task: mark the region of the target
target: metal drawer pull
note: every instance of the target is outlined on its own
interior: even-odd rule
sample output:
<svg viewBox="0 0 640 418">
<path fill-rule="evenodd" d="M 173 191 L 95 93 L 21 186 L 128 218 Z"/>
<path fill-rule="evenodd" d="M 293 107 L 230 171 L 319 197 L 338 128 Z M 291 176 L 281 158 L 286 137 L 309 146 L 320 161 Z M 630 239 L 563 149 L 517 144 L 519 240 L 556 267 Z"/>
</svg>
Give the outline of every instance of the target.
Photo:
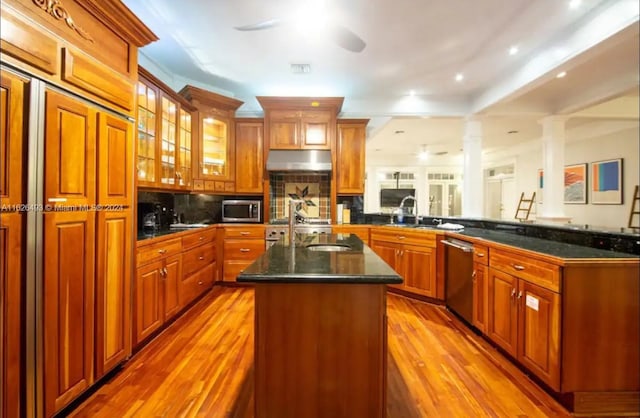
<svg viewBox="0 0 640 418">
<path fill-rule="evenodd" d="M 477 257 L 482 258 L 480 257 L 484 257 L 484 255 L 486 254 L 477 252 L 475 253 Z"/>
<path fill-rule="evenodd" d="M 523 294 L 523 292 L 521 291 L 519 291 L 517 298 L 520 299 L 522 298 Z"/>
<path fill-rule="evenodd" d="M 474 278 L 476 277 L 476 271 L 475 269 L 472 273 L 471 277 Z"/>
<path fill-rule="evenodd" d="M 168 271 L 166 267 L 164 267 L 163 270 L 165 276 L 166 276 L 168 275 Z"/>
<path fill-rule="evenodd" d="M 245 252 L 243 253 L 250 252 L 250 249 L 245 248 L 241 248 L 240 251 L 241 252 Z"/>
<path fill-rule="evenodd" d="M 168 251 L 165 249 L 161 249 L 157 251 L 159 252 L 157 253 L 162 254 L 164 254 Z"/>
<path fill-rule="evenodd" d="M 525 267 L 521 265 L 513 264 L 512 267 L 516 270 L 521 271 L 525 269 Z"/>
<path fill-rule="evenodd" d="M 198 285 L 203 285 L 203 283 L 204 282 L 200 281 L 199 280 Z"/>
<path fill-rule="evenodd" d="M 511 295 L 509 295 L 513 298 L 515 296 L 516 292 L 515 288 L 512 288 Z"/>
<path fill-rule="evenodd" d="M 407 237 L 403 236 L 398 236 L 397 237 L 399 240 L 403 240 Z"/>
<path fill-rule="evenodd" d="M 200 260 L 204 260 L 204 255 L 203 257 L 202 255 L 197 258 Z"/>
<path fill-rule="evenodd" d="M 245 235 L 250 235 L 250 232 L 242 231 L 241 230 L 240 235 L 247 236 Z"/>
<path fill-rule="evenodd" d="M 199 239 L 200 241 L 204 240 L 204 236 L 200 236 Z"/>
</svg>

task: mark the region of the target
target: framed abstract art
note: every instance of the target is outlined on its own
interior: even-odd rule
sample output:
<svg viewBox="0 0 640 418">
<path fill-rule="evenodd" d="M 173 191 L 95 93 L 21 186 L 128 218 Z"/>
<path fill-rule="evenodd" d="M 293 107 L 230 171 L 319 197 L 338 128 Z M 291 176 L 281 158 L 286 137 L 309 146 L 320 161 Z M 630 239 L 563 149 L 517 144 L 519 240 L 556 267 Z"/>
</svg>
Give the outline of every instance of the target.
<svg viewBox="0 0 640 418">
<path fill-rule="evenodd" d="M 591 204 L 622 204 L 623 189 L 622 188 L 622 170 L 623 158 L 595 162 L 591 163 L 590 177 L 591 187 Z"/>
</svg>

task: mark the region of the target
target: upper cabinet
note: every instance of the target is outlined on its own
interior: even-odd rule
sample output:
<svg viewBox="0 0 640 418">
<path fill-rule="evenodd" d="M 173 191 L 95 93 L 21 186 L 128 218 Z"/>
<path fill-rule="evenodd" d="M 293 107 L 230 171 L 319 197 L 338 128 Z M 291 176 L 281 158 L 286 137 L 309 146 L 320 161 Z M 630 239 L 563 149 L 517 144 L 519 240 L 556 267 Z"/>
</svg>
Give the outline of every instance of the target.
<svg viewBox="0 0 640 418">
<path fill-rule="evenodd" d="M 263 155 L 263 133 L 264 127 L 262 119 L 236 119 L 235 123 L 236 129 L 236 171 L 235 180 L 237 193 L 263 193 L 264 160 Z"/>
<path fill-rule="evenodd" d="M 137 90 L 138 96 L 137 123 L 138 139 L 137 161 L 138 186 L 146 188 L 177 189 L 190 189 L 192 184 L 192 157 L 193 107 L 185 100 L 141 67 Z"/>
<path fill-rule="evenodd" d="M 197 121 L 197 136 L 193 137 L 194 166 L 194 190 L 201 190 L 225 192 L 235 192 L 234 182 L 235 174 L 234 164 L 235 156 L 235 137 L 234 118 L 235 112 L 244 102 L 201 89 L 188 84 L 178 93 L 192 104 L 195 109 L 194 117 Z"/>
<path fill-rule="evenodd" d="M 268 149 L 332 149 L 335 135 L 336 117 L 342 105 L 343 98 L 306 98 L 284 97 L 257 97 L 265 112 L 265 139 L 268 145 Z"/>
<path fill-rule="evenodd" d="M 350 195 L 364 194 L 365 170 L 365 156 L 366 126 L 369 119 L 340 119 L 337 125 L 336 173 L 336 180 L 337 194 Z"/>
</svg>

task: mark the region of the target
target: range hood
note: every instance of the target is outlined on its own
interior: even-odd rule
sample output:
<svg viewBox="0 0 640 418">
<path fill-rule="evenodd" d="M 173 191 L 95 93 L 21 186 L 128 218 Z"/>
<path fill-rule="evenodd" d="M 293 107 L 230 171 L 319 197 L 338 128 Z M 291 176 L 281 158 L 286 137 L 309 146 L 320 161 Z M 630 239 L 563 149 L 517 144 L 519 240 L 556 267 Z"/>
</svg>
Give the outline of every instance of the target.
<svg viewBox="0 0 640 418">
<path fill-rule="evenodd" d="M 266 167 L 268 171 L 331 171 L 332 167 L 331 158 L 331 151 L 327 150 L 271 150 L 269 152 Z"/>
</svg>

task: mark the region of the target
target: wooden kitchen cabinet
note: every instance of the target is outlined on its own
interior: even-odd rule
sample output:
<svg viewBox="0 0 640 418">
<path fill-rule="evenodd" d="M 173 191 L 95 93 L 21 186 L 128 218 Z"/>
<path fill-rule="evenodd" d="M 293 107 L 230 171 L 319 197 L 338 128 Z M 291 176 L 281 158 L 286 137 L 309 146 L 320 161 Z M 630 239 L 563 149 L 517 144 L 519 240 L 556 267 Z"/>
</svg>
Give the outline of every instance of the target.
<svg viewBox="0 0 640 418">
<path fill-rule="evenodd" d="M 95 226 L 95 212 L 77 211 L 75 212 L 51 212 L 43 214 L 44 220 L 43 240 L 44 246 L 43 308 L 44 368 L 44 407 L 46 416 L 51 416 L 86 390 L 94 381 L 94 344 Z"/>
<path fill-rule="evenodd" d="M 4 205 L 24 203 L 23 179 L 26 177 L 23 172 L 24 151 L 26 147 L 25 115 L 23 114 L 25 103 L 25 95 L 27 94 L 28 80 L 3 69 L 0 72 L 0 123 L 0 162 L 2 166 L 0 170 L 0 202 Z"/>
<path fill-rule="evenodd" d="M 503 271 L 490 264 L 488 282 L 488 313 L 487 336 L 520 362 L 553 389 L 560 391 L 560 294 Z M 512 264 L 519 266 L 517 257 Z M 491 260 L 494 256 L 492 249 Z"/>
<path fill-rule="evenodd" d="M 236 133 L 235 190 L 238 193 L 248 193 L 263 194 L 264 161 L 264 153 L 263 149 L 264 141 L 263 137 L 264 125 L 262 119 L 236 119 L 235 125 L 236 129 Z"/>
<path fill-rule="evenodd" d="M 478 244 L 473 244 L 473 268 L 472 277 L 473 295 L 472 318 L 472 325 L 483 333 L 487 333 L 488 310 L 487 306 L 488 302 L 488 269 L 489 251 L 488 247 Z"/>
<path fill-rule="evenodd" d="M 261 254 L 265 252 L 265 244 L 264 227 L 261 225 L 245 226 L 225 226 L 224 230 L 223 251 L 223 274 L 222 272 L 223 281 L 231 282 L 235 282 L 238 274 L 256 260 Z"/>
<path fill-rule="evenodd" d="M 197 126 L 197 135 L 193 140 L 195 157 L 193 166 L 194 180 L 205 180 L 203 187 L 205 191 L 218 191 L 224 193 L 234 192 L 235 168 L 235 131 L 234 118 L 235 112 L 244 102 L 227 97 L 192 86 L 187 84 L 178 94 L 189 102 L 195 110 L 193 116 Z M 215 188 L 215 182 L 220 182 L 221 187 Z M 206 181 L 211 181 L 209 188 Z"/>
<path fill-rule="evenodd" d="M 99 378 L 123 361 L 131 353 L 131 269 L 132 217 L 131 209 L 120 211 L 102 211 L 97 213 L 96 278 L 96 320 L 95 332 L 96 348 L 96 378 Z"/>
<path fill-rule="evenodd" d="M 182 246 L 180 238 L 171 238 L 137 248 L 137 264 L 136 281 L 134 291 L 134 345 L 137 346 L 179 312 L 181 308 L 179 297 L 180 289 L 180 283 L 182 279 Z"/>
<path fill-rule="evenodd" d="M 133 201 L 133 168 L 134 148 L 133 123 L 100 111 L 98 115 L 98 150 L 97 185 L 98 189 L 97 202 L 102 205 L 112 205 L 129 206 Z"/>
<path fill-rule="evenodd" d="M 331 149 L 331 139 L 332 115 L 331 111 L 323 110 L 283 110 L 275 109 L 270 112 L 269 117 L 269 149 Z"/>
<path fill-rule="evenodd" d="M 364 194 L 365 173 L 365 156 L 366 126 L 369 119 L 343 119 L 338 121 L 337 126 L 336 167 L 335 166 L 336 179 L 337 195 L 360 195 Z"/>
<path fill-rule="evenodd" d="M 0 216 L 0 328 L 1 332 L 0 361 L 2 365 L 0 379 L 0 415 L 6 417 L 13 417 L 24 416 L 21 412 L 21 388 L 24 381 L 21 371 L 24 351 L 22 332 L 24 325 L 22 318 L 22 312 L 24 308 L 23 283 L 24 272 L 22 266 L 24 255 L 24 243 L 23 239 L 24 223 L 24 215 L 17 212 L 10 213 L 2 212 Z"/>
<path fill-rule="evenodd" d="M 82 205 L 87 206 L 96 203 L 96 149 L 97 127 L 97 109 L 70 96 L 65 95 L 52 90 L 47 90 L 45 96 L 46 105 L 45 124 L 45 143 L 44 204 Z"/>
<path fill-rule="evenodd" d="M 337 234 L 354 234 L 358 236 L 366 245 L 369 245 L 369 237 L 370 227 L 361 225 L 348 225 L 342 224 L 344 225 L 332 225 L 332 233 Z"/>
<path fill-rule="evenodd" d="M 381 228 L 372 228 L 370 236 L 371 248 L 399 274 L 403 277 L 403 284 L 392 286 L 405 291 L 433 298 L 439 297 L 437 288 L 435 233 L 424 231 L 402 231 L 398 232 L 396 228 Z"/>
<path fill-rule="evenodd" d="M 172 89 L 143 68 L 139 67 L 140 77 L 137 88 L 138 98 L 137 123 L 138 129 L 137 162 L 138 186 L 143 188 L 182 189 L 190 190 L 192 179 L 193 120 L 192 115 L 194 108 L 181 96 L 175 93 Z"/>
<path fill-rule="evenodd" d="M 179 297 L 180 307 L 183 308 L 211 288 L 216 278 L 216 268 L 217 250 L 216 245 L 217 231 L 215 227 L 209 227 L 198 230 L 182 237 L 182 275 L 179 287 Z"/>
</svg>

